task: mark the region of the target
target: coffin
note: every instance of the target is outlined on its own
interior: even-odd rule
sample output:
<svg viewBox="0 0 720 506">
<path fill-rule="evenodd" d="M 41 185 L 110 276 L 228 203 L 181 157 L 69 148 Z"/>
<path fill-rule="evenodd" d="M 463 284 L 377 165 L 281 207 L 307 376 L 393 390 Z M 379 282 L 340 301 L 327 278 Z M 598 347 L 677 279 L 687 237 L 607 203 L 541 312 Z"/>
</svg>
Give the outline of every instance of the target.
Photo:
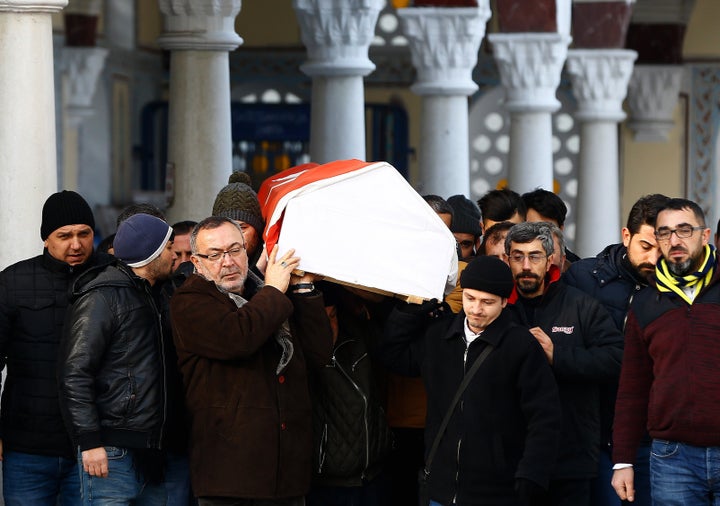
<svg viewBox="0 0 720 506">
<path fill-rule="evenodd" d="M 266 225 L 264 236 L 268 252 L 278 244 L 278 257 L 293 247 L 301 260 L 299 269 L 344 284 L 363 288 L 379 293 L 396 295 L 413 301 L 436 298 L 440 300 L 455 287 L 457 275 L 456 241 L 444 223 L 422 198 L 388 162 L 365 162 L 357 160 L 342 160 L 321 165 L 307 164 L 289 169 L 264 181 L 258 195 Z"/>
</svg>

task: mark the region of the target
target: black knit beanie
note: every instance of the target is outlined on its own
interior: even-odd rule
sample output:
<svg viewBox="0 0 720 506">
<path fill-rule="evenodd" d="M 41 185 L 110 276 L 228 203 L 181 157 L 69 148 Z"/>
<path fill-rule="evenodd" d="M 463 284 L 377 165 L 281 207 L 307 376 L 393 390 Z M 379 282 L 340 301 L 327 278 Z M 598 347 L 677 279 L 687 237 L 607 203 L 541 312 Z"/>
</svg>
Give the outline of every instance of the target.
<svg viewBox="0 0 720 506">
<path fill-rule="evenodd" d="M 90 207 L 83 197 L 74 191 L 63 190 L 52 195 L 45 201 L 42 211 L 42 220 L 40 232 L 42 240 L 45 241 L 52 232 L 64 226 L 82 224 L 87 225 L 93 229 L 95 228 L 94 216 Z"/>
<path fill-rule="evenodd" d="M 240 172 L 234 172 L 229 179 L 229 184 L 220 190 L 216 197 L 212 210 L 212 215 L 224 217 L 247 223 L 253 227 L 261 236 L 265 226 L 256 192 L 250 186 L 250 178 L 246 173 Z"/>
<path fill-rule="evenodd" d="M 464 233 L 471 234 L 478 237 L 482 234 L 480 226 L 481 215 L 479 207 L 471 200 L 462 195 L 455 195 L 447 199 L 448 204 L 450 204 L 454 211 L 451 228 L 452 233 Z"/>
<path fill-rule="evenodd" d="M 508 265 L 497 257 L 491 256 L 478 256 L 468 263 L 467 267 L 462 271 L 460 282 L 461 288 L 467 288 L 490 293 L 504 298 L 508 298 L 512 292 L 514 285 L 514 281 L 512 273 Z"/>
</svg>

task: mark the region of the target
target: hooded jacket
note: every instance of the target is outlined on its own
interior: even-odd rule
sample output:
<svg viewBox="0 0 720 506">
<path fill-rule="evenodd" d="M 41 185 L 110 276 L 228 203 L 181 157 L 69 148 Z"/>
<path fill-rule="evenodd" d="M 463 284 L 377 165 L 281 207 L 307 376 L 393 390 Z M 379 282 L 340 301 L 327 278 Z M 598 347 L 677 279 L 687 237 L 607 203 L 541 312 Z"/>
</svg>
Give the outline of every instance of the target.
<svg viewBox="0 0 720 506">
<path fill-rule="evenodd" d="M 7 365 L 7 375 L 3 388 L 0 421 L 3 449 L 32 454 L 76 458 L 72 442 L 64 425 L 58 402 L 58 389 L 56 377 L 56 366 L 64 319 L 69 303 L 70 285 L 77 276 L 92 266 L 112 262 L 112 257 L 103 253 L 94 253 L 83 265 L 73 266 L 56 259 L 45 249 L 42 255 L 24 260 L 7 267 L 0 275 L 0 362 Z"/>
<path fill-rule="evenodd" d="M 148 282 L 136 276 L 129 267 L 119 261 L 110 266 L 90 269 L 75 281 L 72 291 L 73 302 L 68 313 L 59 355 L 58 376 L 61 409 L 71 435 L 82 451 L 106 445 L 137 449 L 158 449 L 162 447 L 167 411 L 166 386 L 166 371 L 161 317 Z"/>
</svg>

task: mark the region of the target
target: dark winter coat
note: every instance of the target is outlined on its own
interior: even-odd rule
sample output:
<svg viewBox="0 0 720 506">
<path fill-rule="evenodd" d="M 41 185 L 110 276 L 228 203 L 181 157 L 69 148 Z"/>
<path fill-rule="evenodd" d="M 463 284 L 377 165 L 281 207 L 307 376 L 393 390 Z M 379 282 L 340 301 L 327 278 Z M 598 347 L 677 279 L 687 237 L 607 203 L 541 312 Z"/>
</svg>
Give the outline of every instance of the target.
<svg viewBox="0 0 720 506">
<path fill-rule="evenodd" d="M 62 413 L 74 439 L 82 451 L 106 445 L 138 449 L 161 449 L 167 414 L 166 387 L 166 370 L 163 351 L 163 340 L 168 337 L 163 335 L 161 317 L 148 282 L 134 274 L 130 268 L 118 261 L 115 265 L 90 269 L 74 282 L 72 294 L 74 301 L 68 311 L 59 355 L 58 378 Z"/>
<path fill-rule="evenodd" d="M 7 375 L 3 388 L 0 420 L 3 449 L 33 454 L 76 458 L 75 451 L 62 419 L 58 401 L 58 389 L 56 377 L 56 365 L 71 284 L 76 277 L 91 266 L 111 262 L 111 256 L 101 253 L 92 255 L 86 263 L 79 266 L 72 266 L 53 258 L 46 249 L 43 254 L 17 263 L 5 269 L 0 275 L 0 362 L 7 364 Z"/>
<path fill-rule="evenodd" d="M 629 264 L 626 247 L 622 244 L 614 244 L 608 246 L 595 257 L 583 259 L 572 264 L 568 270 L 563 274 L 562 279 L 568 285 L 577 288 L 598 300 L 610 314 L 618 330 L 622 332 L 629 307 L 633 298 L 643 287 L 647 286 L 647 280 L 638 275 Z M 614 382 L 601 385 L 600 400 L 602 439 L 603 444 L 610 444 L 615 402 L 617 393 L 618 382 Z"/>
<path fill-rule="evenodd" d="M 392 446 L 392 437 L 382 405 L 382 399 L 376 380 L 377 371 L 373 362 L 377 357 L 371 355 L 380 332 L 370 320 L 353 317 L 339 309 L 339 333 L 330 363 L 321 368 L 311 371 L 311 392 L 314 434 L 313 453 L 314 485 L 325 486 L 359 486 L 372 479 L 381 471 Z"/>
<path fill-rule="evenodd" d="M 621 244 L 614 244 L 607 247 L 595 257 L 583 259 L 573 263 L 567 271 L 563 274 L 562 279 L 567 285 L 575 287 L 597 299 L 611 315 L 617 328 L 622 331 L 632 297 L 640 290 L 647 285 L 647 280 L 641 277 L 629 266 L 627 258 L 627 249 Z"/>
<path fill-rule="evenodd" d="M 407 313 L 396 309 L 386 321 L 383 357 L 390 370 L 407 375 L 422 375 L 428 393 L 428 409 L 425 435 L 426 457 L 444 417 L 465 373 L 488 344 L 495 347 L 469 384 L 456 408 L 429 470 L 429 489 L 431 498 L 443 504 L 451 504 L 454 497 L 459 505 L 515 505 L 518 501 L 514 491 L 515 479 L 524 478 L 546 488 L 556 459 L 560 425 L 560 410 L 557 387 L 545 355 L 534 337 L 524 328 L 513 323 L 506 309 L 467 347 L 464 335 L 465 313 L 446 315 L 430 323 L 425 316 Z"/>
<path fill-rule="evenodd" d="M 288 296 L 268 285 L 256 291 L 250 280 L 243 295 L 249 301 L 240 308 L 212 282 L 194 274 L 176 291 L 170 301 L 175 343 L 185 387 L 187 406 L 192 418 L 190 457 L 192 486 L 196 495 L 244 498 L 284 498 L 302 496 L 309 491 L 312 468 L 312 415 L 307 378 L 307 365 L 320 366 L 329 362 L 332 350 L 332 333 L 320 294 Z M 283 372 L 275 373 L 282 352 L 273 337 L 284 321 L 289 319 L 295 353 Z"/>
<path fill-rule="evenodd" d="M 552 368 L 558 385 L 562 409 L 563 425 L 560 452 L 552 479 L 587 479 L 597 476 L 597 465 L 601 441 L 600 404 L 600 386 L 618 381 L 622 357 L 623 338 L 609 314 L 596 299 L 558 280 L 559 272 L 552 267 L 545 283 L 549 283 L 544 294 L 534 299 L 511 296 L 516 321 L 529 328 L 539 326 L 552 340 L 554 347 Z"/>
</svg>

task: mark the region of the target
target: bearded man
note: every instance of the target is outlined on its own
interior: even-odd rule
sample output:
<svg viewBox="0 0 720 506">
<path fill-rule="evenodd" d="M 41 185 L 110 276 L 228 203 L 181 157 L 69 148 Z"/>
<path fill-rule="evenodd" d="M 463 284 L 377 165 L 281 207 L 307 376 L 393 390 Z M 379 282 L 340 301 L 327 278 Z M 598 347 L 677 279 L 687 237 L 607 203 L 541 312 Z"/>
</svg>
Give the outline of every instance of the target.
<svg viewBox="0 0 720 506">
<path fill-rule="evenodd" d="M 596 298 L 610 313 L 618 329 L 622 331 L 631 301 L 638 291 L 647 286 L 654 275 L 657 262 L 661 256 L 660 247 L 655 237 L 655 226 L 657 214 L 669 200 L 667 196 L 659 194 L 649 194 L 638 199 L 630 210 L 626 225 L 621 231 L 622 243 L 608 245 L 595 257 L 583 259 L 573 263 L 563 275 L 563 281 Z M 598 506 L 620 506 L 620 500 L 611 485 L 612 467 L 612 426 L 617 389 L 617 383 L 604 385 L 601 393 L 602 441 L 599 466 L 600 472 L 593 486 L 593 505 Z M 639 506 L 651 506 L 648 462 L 649 460 L 649 437 L 640 446 L 635 462 L 635 504 Z"/>
<path fill-rule="evenodd" d="M 715 504 L 720 496 L 720 483 L 714 478 L 720 471 L 720 464 L 714 456 L 720 454 L 720 385 L 717 368 L 720 361 L 720 288 L 715 247 L 709 243 L 710 233 L 702 209 L 694 202 L 684 199 L 670 199 L 657 216 L 655 234 L 663 256 L 656 266 L 656 282 L 634 297 L 628 316 L 625 333 L 625 350 L 615 414 L 613 459 L 616 469 L 611 482 L 621 499 L 634 500 L 634 461 L 637 448 L 646 429 L 652 439 L 650 460 L 651 474 L 651 491 L 653 503 L 665 506 Z"/>
<path fill-rule="evenodd" d="M 555 375 L 558 385 L 562 409 L 562 421 L 561 444 L 558 461 L 552 473 L 549 488 L 550 503 L 554 506 L 588 506 L 591 499 L 591 483 L 598 473 L 597 464 L 601 441 L 599 399 L 601 385 L 617 381 L 622 355 L 622 335 L 613 322 L 608 312 L 593 298 L 561 281 L 559 268 L 553 264 L 554 244 L 552 225 L 545 222 L 525 222 L 513 226 L 506 237 L 505 250 L 515 282 L 515 289 L 509 300 L 514 310 L 517 321 L 529 328 L 542 347 Z"/>
</svg>

